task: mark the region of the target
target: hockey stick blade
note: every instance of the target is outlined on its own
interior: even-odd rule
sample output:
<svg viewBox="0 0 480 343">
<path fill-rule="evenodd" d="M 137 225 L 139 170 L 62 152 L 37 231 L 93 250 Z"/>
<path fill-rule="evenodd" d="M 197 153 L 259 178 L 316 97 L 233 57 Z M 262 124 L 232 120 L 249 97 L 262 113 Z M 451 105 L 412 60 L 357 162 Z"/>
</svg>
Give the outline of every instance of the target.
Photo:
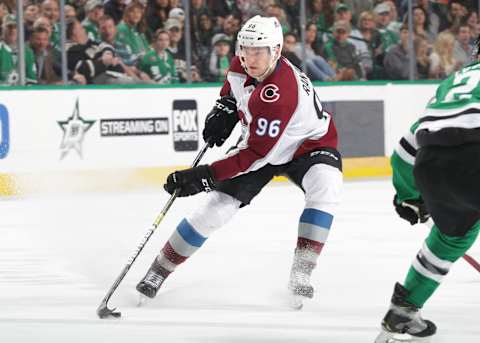
<svg viewBox="0 0 480 343">
<path fill-rule="evenodd" d="M 117 311 L 115 311 L 116 309 L 117 308 L 109 309 L 106 302 L 102 302 L 98 308 L 97 309 L 97 313 L 98 317 L 102 319 L 114 317 L 112 318 L 120 318 L 121 316 L 121 312 Z"/>
</svg>

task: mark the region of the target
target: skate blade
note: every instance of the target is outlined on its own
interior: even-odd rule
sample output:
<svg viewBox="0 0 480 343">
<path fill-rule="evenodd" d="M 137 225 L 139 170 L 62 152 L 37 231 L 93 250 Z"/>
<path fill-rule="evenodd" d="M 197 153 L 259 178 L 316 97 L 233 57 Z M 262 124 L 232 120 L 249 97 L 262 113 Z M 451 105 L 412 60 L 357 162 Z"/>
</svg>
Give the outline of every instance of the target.
<svg viewBox="0 0 480 343">
<path fill-rule="evenodd" d="M 139 295 L 137 303 L 137 307 L 141 307 L 145 305 L 148 302 L 149 298 L 148 298 L 144 295 L 140 293 L 139 294 Z"/>
<path fill-rule="evenodd" d="M 289 306 L 294 310 L 300 311 L 303 307 L 303 303 L 304 297 L 297 295 L 291 295 L 290 298 L 289 302 Z"/>
<path fill-rule="evenodd" d="M 432 337 L 418 337 L 412 336 L 408 334 L 401 334 L 389 332 L 382 329 L 381 333 L 376 337 L 375 343 L 428 343 L 430 342 Z"/>
</svg>

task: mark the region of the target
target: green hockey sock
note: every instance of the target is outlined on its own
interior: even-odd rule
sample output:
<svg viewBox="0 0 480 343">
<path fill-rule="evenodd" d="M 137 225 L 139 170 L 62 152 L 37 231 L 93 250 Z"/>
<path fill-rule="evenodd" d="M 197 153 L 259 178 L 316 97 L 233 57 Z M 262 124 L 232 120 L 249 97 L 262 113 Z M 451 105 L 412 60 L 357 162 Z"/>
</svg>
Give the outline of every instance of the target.
<svg viewBox="0 0 480 343">
<path fill-rule="evenodd" d="M 447 236 L 439 231 L 438 226 L 434 225 L 423 245 L 422 249 L 417 254 L 409 270 L 404 283 L 404 287 L 409 291 L 409 295 L 406 300 L 421 308 L 435 291 L 449 271 L 452 264 L 457 260 L 464 255 L 467 250 L 472 246 L 476 239 L 480 228 L 480 220 L 462 237 Z"/>
</svg>

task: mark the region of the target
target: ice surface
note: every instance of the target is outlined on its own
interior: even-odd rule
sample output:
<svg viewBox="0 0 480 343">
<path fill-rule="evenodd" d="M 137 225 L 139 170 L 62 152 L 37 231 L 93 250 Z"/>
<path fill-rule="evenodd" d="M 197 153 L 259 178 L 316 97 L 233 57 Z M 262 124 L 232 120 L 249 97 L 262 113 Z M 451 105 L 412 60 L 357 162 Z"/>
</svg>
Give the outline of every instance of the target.
<svg viewBox="0 0 480 343">
<path fill-rule="evenodd" d="M 0 343 L 143 342 L 210 342 L 214 343 L 289 342 L 351 343 L 373 342 L 396 280 L 401 281 L 428 231 L 424 226 L 411 227 L 396 217 L 391 206 L 392 191 L 389 180 L 346 182 L 343 202 L 313 277 L 316 295 L 300 312 L 289 310 L 286 288 L 296 235 L 298 219 L 303 207 L 303 194 L 293 186 L 285 184 L 270 185 L 248 207 L 241 210 L 234 219 L 207 241 L 202 249 L 170 277 L 156 299 L 138 309 L 134 287 L 176 225 L 200 200 L 201 196 L 177 200 L 110 302 L 111 307 L 119 307 L 123 316 L 120 320 L 99 320 L 94 311 L 168 198 L 161 190 L 132 193 L 78 195 L 28 199 L 0 199 Z M 424 316 L 436 322 L 439 328 L 435 343 L 476 343 L 480 341 L 480 329 L 478 325 L 480 274 L 463 261 L 459 261 L 424 310 Z M 469 253 L 480 259 L 480 249 L 477 243 Z"/>
</svg>

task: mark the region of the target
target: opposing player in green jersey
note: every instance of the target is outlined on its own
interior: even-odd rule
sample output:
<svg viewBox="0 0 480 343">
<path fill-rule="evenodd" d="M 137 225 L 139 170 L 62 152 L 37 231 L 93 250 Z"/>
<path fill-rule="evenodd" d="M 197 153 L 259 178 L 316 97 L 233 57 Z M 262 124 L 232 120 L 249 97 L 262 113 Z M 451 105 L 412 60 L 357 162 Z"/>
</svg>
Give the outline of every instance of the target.
<svg viewBox="0 0 480 343">
<path fill-rule="evenodd" d="M 434 323 L 421 317 L 420 310 L 438 287 L 453 265 L 475 243 L 480 227 L 480 158 L 480 85 L 479 38 L 474 62 L 448 77 L 438 87 L 435 96 L 427 106 L 424 113 L 401 140 L 391 159 L 393 170 L 393 181 L 396 192 L 394 203 L 397 213 L 412 224 L 427 221 L 430 215 L 435 223 L 410 267 L 403 285 L 399 283 L 395 285 L 390 307 L 382 322 L 382 330 L 375 343 L 411 342 L 428 342 L 437 331 Z"/>
</svg>

